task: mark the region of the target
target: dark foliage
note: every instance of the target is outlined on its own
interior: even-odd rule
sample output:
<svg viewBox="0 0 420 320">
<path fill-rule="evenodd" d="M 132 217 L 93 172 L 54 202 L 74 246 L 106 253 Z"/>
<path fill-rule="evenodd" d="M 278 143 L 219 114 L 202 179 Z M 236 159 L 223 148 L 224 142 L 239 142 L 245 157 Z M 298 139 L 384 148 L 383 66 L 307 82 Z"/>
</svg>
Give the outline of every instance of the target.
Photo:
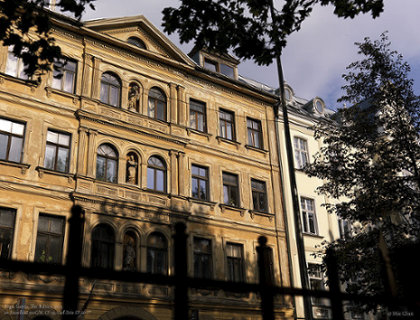
<svg viewBox="0 0 420 320">
<path fill-rule="evenodd" d="M 49 1 L 45 0 L 2 0 L 0 3 L 0 38 L 4 46 L 13 46 L 13 52 L 17 57 L 22 58 L 25 65 L 25 73 L 30 77 L 36 76 L 38 79 L 41 74 L 50 69 L 51 63 L 56 59 L 60 58 L 61 54 L 60 48 L 55 45 L 54 38 L 50 35 L 51 25 L 51 16 L 49 12 L 43 8 L 48 7 Z M 76 19 L 80 19 L 86 5 L 90 5 L 92 9 L 94 0 L 57 0 L 56 7 L 60 12 L 72 14 Z"/>
<path fill-rule="evenodd" d="M 367 37 L 363 43 L 356 44 L 363 59 L 349 65 L 347 74 L 343 76 L 347 83 L 343 88 L 346 93 L 339 101 L 350 103 L 352 107 L 341 109 L 336 113 L 334 123 L 320 123 L 316 129 L 316 138 L 322 139 L 325 145 L 315 157 L 314 162 L 306 168 L 306 173 L 328 181 L 319 188 L 319 192 L 335 199 L 337 203 L 328 206 L 328 211 L 355 224 L 354 236 L 348 239 L 330 244 L 337 250 L 341 265 L 342 280 L 347 282 L 347 290 L 353 293 L 372 294 L 389 294 L 390 289 L 384 263 L 384 255 L 391 257 L 394 276 L 398 271 L 398 261 L 392 259 L 398 251 L 410 246 L 418 240 L 420 229 L 420 164 L 419 123 L 420 97 L 413 93 L 413 81 L 408 78 L 410 67 L 397 52 L 390 50 L 387 35 L 383 34 L 380 40 L 372 41 Z M 399 285 L 399 295 L 404 297 L 404 286 Z M 385 246 L 379 246 L 380 238 L 384 239 Z M 375 306 L 364 306 L 371 309 Z"/>
<path fill-rule="evenodd" d="M 383 0 L 289 0 L 285 1 L 281 10 L 274 9 L 273 14 L 270 10 L 272 0 L 181 0 L 180 8 L 164 8 L 163 13 L 163 21 L 164 30 L 169 33 L 178 32 L 182 43 L 194 40 L 196 50 L 205 47 L 221 52 L 228 52 L 230 48 L 239 58 L 252 59 L 259 65 L 269 65 L 286 45 L 286 39 L 292 33 L 300 29 L 302 23 L 311 13 L 315 5 L 333 5 L 335 9 L 334 13 L 339 17 L 352 18 L 358 14 L 370 12 L 375 19 L 383 10 Z"/>
</svg>

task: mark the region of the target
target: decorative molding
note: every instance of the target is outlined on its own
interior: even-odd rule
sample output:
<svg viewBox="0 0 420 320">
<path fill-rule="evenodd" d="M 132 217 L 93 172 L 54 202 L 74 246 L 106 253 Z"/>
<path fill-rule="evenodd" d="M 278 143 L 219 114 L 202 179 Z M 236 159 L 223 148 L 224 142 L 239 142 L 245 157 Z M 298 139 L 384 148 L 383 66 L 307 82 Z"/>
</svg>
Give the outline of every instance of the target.
<svg viewBox="0 0 420 320">
<path fill-rule="evenodd" d="M 70 183 L 75 180 L 75 174 L 57 171 L 49 169 L 39 166 L 38 166 L 34 169 L 39 172 L 38 173 L 40 178 L 43 178 L 44 173 L 63 177 L 67 177 L 69 182 Z"/>
<path fill-rule="evenodd" d="M 4 160 L 0 160 L 0 165 L 6 165 L 21 168 L 21 173 L 24 174 L 26 173 L 27 169 L 29 169 L 31 165 L 29 164 L 20 163 Z"/>
<path fill-rule="evenodd" d="M 219 206 L 221 209 L 222 213 L 223 213 L 228 210 L 233 211 L 239 212 L 241 217 L 243 217 L 247 209 L 224 204 L 220 203 L 219 202 Z"/>
<path fill-rule="evenodd" d="M 251 217 L 251 219 L 254 219 L 255 215 L 262 216 L 262 217 L 266 217 L 268 218 L 270 222 L 272 222 L 274 218 L 274 214 L 270 213 L 262 212 L 253 210 L 249 210 L 249 213 Z"/>
<path fill-rule="evenodd" d="M 206 137 L 209 142 L 210 140 L 210 136 L 211 138 L 212 134 L 205 132 L 200 131 L 195 129 L 186 127 L 188 137 L 189 136 L 191 136 L 191 134 L 195 134 L 201 136 Z"/>
<path fill-rule="evenodd" d="M 217 138 L 219 145 L 222 142 L 227 143 L 233 145 L 235 145 L 238 150 L 240 148 L 238 147 L 242 144 L 241 143 L 235 140 L 231 140 L 220 136 L 216 136 L 216 140 Z"/>
<path fill-rule="evenodd" d="M 259 148 L 246 144 L 245 147 L 246 148 L 250 150 L 254 150 L 253 151 L 259 152 L 266 155 L 266 153 L 267 155 L 269 151 L 264 149 Z"/>
</svg>

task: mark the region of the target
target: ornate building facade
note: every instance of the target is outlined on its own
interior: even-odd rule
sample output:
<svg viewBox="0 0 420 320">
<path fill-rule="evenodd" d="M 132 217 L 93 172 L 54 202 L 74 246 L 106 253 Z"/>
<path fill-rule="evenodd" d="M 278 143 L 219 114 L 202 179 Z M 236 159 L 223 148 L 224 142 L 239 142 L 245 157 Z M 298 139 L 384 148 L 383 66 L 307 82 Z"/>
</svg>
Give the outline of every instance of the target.
<svg viewBox="0 0 420 320">
<path fill-rule="evenodd" d="M 0 246 L 1 257 L 25 261 L 64 263 L 67 250 L 69 210 L 75 204 L 81 205 L 86 213 L 82 259 L 82 265 L 120 270 L 136 270 L 153 274 L 173 274 L 174 258 L 172 254 L 174 223 L 186 222 L 188 235 L 188 270 L 190 276 L 223 280 L 257 282 L 256 249 L 258 236 L 265 235 L 272 250 L 272 265 L 276 285 L 290 286 L 290 274 L 281 193 L 281 185 L 273 107 L 277 96 L 238 80 L 237 62 L 234 58 L 200 51 L 191 59 L 177 48 L 143 16 L 115 19 L 104 19 L 81 23 L 53 13 L 54 36 L 63 53 L 63 60 L 55 62 L 53 71 L 43 76 L 40 84 L 27 79 L 22 71 L 23 65 L 6 46 L 0 48 Z M 88 301 L 85 319 L 172 319 L 172 289 L 142 284 L 129 284 L 110 281 L 82 279 L 80 305 Z M 40 309 L 48 311 L 45 319 L 59 319 L 63 278 L 8 273 L 2 270 L 0 286 L 0 313 L 6 319 L 15 319 L 7 308 L 18 305 L 26 311 L 25 319 L 35 319 Z M 260 319 L 258 298 L 252 294 L 238 297 L 215 291 L 196 291 L 191 294 L 191 306 L 200 319 Z M 286 303 L 277 308 L 278 318 L 293 318 L 293 307 Z"/>
</svg>

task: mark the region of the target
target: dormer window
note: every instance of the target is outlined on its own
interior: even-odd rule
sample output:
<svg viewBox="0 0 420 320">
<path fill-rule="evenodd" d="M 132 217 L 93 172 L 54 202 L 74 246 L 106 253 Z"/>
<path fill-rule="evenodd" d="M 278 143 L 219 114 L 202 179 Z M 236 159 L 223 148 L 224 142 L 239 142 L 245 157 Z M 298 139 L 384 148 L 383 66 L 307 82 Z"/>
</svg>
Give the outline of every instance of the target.
<svg viewBox="0 0 420 320">
<path fill-rule="evenodd" d="M 205 58 L 204 61 L 204 68 L 205 68 L 212 71 L 217 72 L 218 72 L 218 63 L 215 61 Z"/>
<path fill-rule="evenodd" d="M 145 43 L 143 41 L 136 37 L 131 37 L 127 39 L 127 41 L 128 43 L 133 45 L 139 48 L 143 49 L 147 49 Z"/>
<path fill-rule="evenodd" d="M 217 72 L 227 76 L 231 78 L 234 78 L 234 68 L 224 63 L 213 60 L 206 58 L 204 58 L 204 68 L 214 72 Z"/>
<path fill-rule="evenodd" d="M 189 56 L 199 65 L 205 69 L 214 72 L 222 74 L 228 77 L 233 79 L 237 79 L 238 75 L 237 69 L 240 61 L 231 55 L 226 53 L 219 53 L 206 49 L 202 49 L 202 50 L 190 52 Z"/>
<path fill-rule="evenodd" d="M 317 112 L 322 114 L 324 110 L 324 105 L 322 101 L 317 99 L 314 104 L 315 106 L 315 108 Z"/>
<path fill-rule="evenodd" d="M 233 67 L 229 66 L 225 64 L 221 63 L 220 66 L 220 73 L 221 73 L 231 78 L 234 78 L 234 71 Z"/>
</svg>

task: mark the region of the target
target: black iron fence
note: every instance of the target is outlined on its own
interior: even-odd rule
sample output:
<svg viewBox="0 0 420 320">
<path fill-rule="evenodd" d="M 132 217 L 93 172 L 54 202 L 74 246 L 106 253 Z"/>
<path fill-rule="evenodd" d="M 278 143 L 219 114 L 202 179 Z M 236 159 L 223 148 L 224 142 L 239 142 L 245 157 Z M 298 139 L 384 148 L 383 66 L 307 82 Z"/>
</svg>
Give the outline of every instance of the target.
<svg viewBox="0 0 420 320">
<path fill-rule="evenodd" d="M 344 320 L 344 302 L 359 302 L 363 303 L 374 302 L 389 307 L 388 319 L 415 319 L 416 315 L 412 311 L 420 306 L 404 306 L 405 302 L 384 296 L 368 297 L 343 293 L 340 288 L 336 258 L 333 251 L 328 252 L 326 261 L 329 284 L 329 290 L 311 290 L 298 288 L 274 286 L 270 275 L 267 271 L 271 252 L 266 243 L 267 239 L 263 236 L 258 239 L 259 244 L 257 248 L 259 283 L 242 283 L 216 280 L 192 278 L 188 276 L 187 265 L 187 241 L 186 226 L 182 223 L 175 224 L 174 245 L 174 275 L 170 276 L 132 271 L 118 271 L 95 268 L 86 268 L 81 265 L 82 255 L 84 212 L 80 206 L 73 206 L 69 229 L 68 247 L 65 265 L 54 265 L 43 263 L 14 261 L 7 259 L 0 260 L 0 269 L 15 272 L 23 272 L 31 274 L 60 275 L 65 277 L 62 308 L 62 320 L 74 320 L 79 319 L 84 307 L 79 305 L 79 279 L 84 278 L 103 280 L 109 280 L 157 285 L 169 286 L 174 288 L 173 315 L 174 320 L 185 320 L 190 319 L 188 289 L 222 290 L 235 293 L 256 293 L 260 297 L 262 320 L 275 320 L 275 296 L 298 296 L 324 298 L 329 299 L 333 320 Z M 391 310 L 407 310 L 403 312 Z"/>
</svg>

